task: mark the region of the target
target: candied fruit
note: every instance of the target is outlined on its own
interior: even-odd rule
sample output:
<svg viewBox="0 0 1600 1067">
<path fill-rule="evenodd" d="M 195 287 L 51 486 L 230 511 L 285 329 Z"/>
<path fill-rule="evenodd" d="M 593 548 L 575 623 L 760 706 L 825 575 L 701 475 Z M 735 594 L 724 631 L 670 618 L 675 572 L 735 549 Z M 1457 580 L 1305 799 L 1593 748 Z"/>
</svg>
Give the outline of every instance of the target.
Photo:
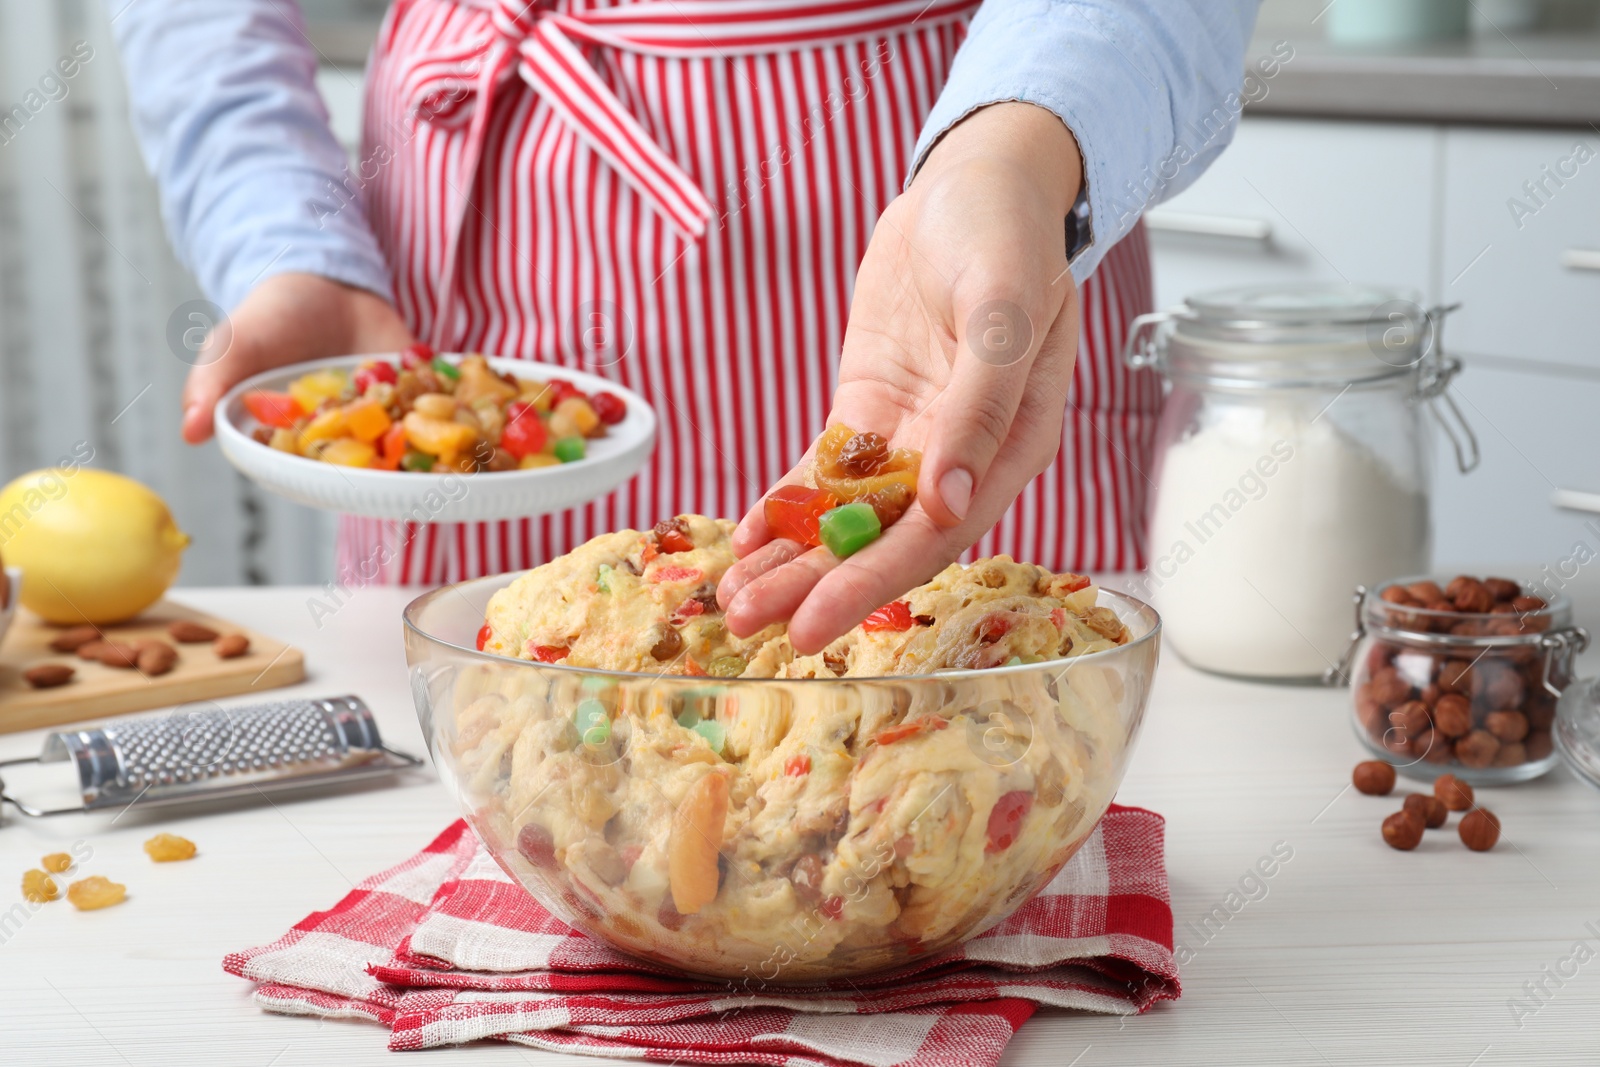
<svg viewBox="0 0 1600 1067">
<path fill-rule="evenodd" d="M 764 502 L 764 515 L 770 532 L 776 537 L 785 538 L 813 547 L 820 544 L 819 521 L 821 516 L 839 505 L 840 501 L 830 492 L 801 485 L 785 485 L 773 491 Z"/>
<path fill-rule="evenodd" d="M 25 900 L 36 903 L 44 903 L 55 899 L 60 895 L 55 881 L 43 870 L 31 869 L 24 872 L 22 879 L 22 893 Z"/>
<path fill-rule="evenodd" d="M 67 871 L 73 864 L 71 855 L 64 852 L 45 855 L 41 860 L 41 865 L 47 872 L 58 873 Z"/>
<path fill-rule="evenodd" d="M 812 474 L 817 487 L 830 492 L 842 503 L 864 502 L 870 504 L 878 516 L 880 525 L 886 527 L 899 519 L 914 499 L 921 461 L 920 452 L 903 448 L 889 449 L 884 437 L 868 432 L 858 433 L 842 425 L 834 425 L 824 432 L 816 443 Z"/>
<path fill-rule="evenodd" d="M 146 841 L 143 848 L 154 862 L 169 862 L 191 859 L 196 853 L 196 847 L 193 842 L 180 836 L 166 833 L 160 833 Z"/>
<path fill-rule="evenodd" d="M 833 509 L 825 513 L 819 521 L 819 532 L 822 543 L 833 555 L 841 559 L 846 558 L 877 539 L 881 532 L 880 520 L 873 509 L 865 503 L 849 503 Z"/>
<path fill-rule="evenodd" d="M 127 889 L 124 885 L 112 882 L 103 876 L 92 876 L 69 884 L 67 891 L 67 898 L 78 910 L 95 910 L 120 904 L 125 898 Z"/>
</svg>

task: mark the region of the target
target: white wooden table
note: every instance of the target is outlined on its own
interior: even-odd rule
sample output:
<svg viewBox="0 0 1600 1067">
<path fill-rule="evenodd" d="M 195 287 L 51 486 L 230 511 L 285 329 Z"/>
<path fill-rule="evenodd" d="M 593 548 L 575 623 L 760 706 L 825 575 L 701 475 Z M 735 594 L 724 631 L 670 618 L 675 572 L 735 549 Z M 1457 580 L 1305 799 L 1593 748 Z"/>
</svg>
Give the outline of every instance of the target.
<svg viewBox="0 0 1600 1067">
<path fill-rule="evenodd" d="M 1395 853 L 1381 842 L 1378 824 L 1399 800 L 1360 796 L 1345 788 L 1358 753 L 1342 691 L 1248 685 L 1201 675 L 1169 656 L 1163 665 L 1139 748 L 1119 800 L 1163 812 L 1178 938 L 1194 955 L 1183 971 L 1184 997 L 1135 1019 L 1055 1013 L 1030 1020 L 1006 1052 L 1009 1067 L 1113 1064 L 1436 1064 L 1448 1067 L 1600 1063 L 1600 959 L 1564 964 L 1578 941 L 1600 953 L 1600 796 L 1562 769 L 1533 784 L 1479 794 L 1504 820 L 1503 843 L 1487 855 L 1467 852 L 1450 831 L 1432 831 L 1414 854 Z M 0 943 L 0 1066 L 224 1064 L 245 1067 L 395 1063 L 379 1027 L 266 1015 L 249 1002 L 249 984 L 221 972 L 225 952 L 272 940 L 308 912 L 332 904 L 353 882 L 410 854 L 456 816 L 453 803 L 427 770 L 387 787 L 208 812 L 65 818 L 36 822 L 14 817 L 0 829 L 0 910 L 20 900 L 18 877 L 43 854 L 84 843 L 95 851 L 84 869 L 127 883 L 131 899 L 108 911 L 80 914 L 62 902 L 42 908 Z M 401 649 L 399 613 L 409 594 L 387 588 L 358 591 L 317 627 L 309 605 L 320 590 L 184 590 L 182 600 L 295 643 L 308 653 L 307 694 L 359 693 L 374 707 L 390 743 L 421 752 Z M 430 1064 L 594 1063 L 487 1043 L 419 1055 Z M 1201 923 L 1275 846 L 1294 856 L 1225 922 Z M 192 863 L 151 865 L 140 843 L 159 828 L 197 840 L 202 855 Z M 1508 1004 L 1547 969 L 1568 973 L 1519 1025 Z M 37 752 L 40 734 L 0 735 L 0 757 Z M 1600 579 L 1584 574 L 1578 603 L 1600 607 Z M 1580 621 L 1599 631 L 1600 614 L 1580 610 Z"/>
</svg>

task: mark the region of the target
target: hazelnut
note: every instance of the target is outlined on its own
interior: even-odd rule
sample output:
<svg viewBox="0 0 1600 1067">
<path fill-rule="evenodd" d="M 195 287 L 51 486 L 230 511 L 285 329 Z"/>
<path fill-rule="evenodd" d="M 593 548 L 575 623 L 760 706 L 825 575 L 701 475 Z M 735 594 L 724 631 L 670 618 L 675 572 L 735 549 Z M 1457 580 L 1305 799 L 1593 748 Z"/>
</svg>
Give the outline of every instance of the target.
<svg viewBox="0 0 1600 1067">
<path fill-rule="evenodd" d="M 1412 850 L 1423 840 L 1424 822 L 1413 811 L 1401 810 L 1388 816 L 1382 823 L 1382 834 L 1386 843 L 1397 850 Z"/>
<path fill-rule="evenodd" d="M 1528 761 L 1526 746 L 1522 741 L 1503 742 L 1491 766 L 1504 767 L 1518 766 Z"/>
<path fill-rule="evenodd" d="M 1444 692 L 1466 693 L 1470 691 L 1472 676 L 1472 666 L 1470 661 L 1462 660 L 1446 660 L 1438 672 L 1437 683 Z"/>
<path fill-rule="evenodd" d="M 1522 712 L 1511 710 L 1495 710 L 1486 715 L 1484 725 L 1487 731 L 1502 742 L 1518 742 L 1523 740 L 1529 732 L 1529 721 Z"/>
<path fill-rule="evenodd" d="M 1545 694 L 1536 692 L 1524 703 L 1523 709 L 1532 730 L 1549 730 L 1554 723 L 1556 711 L 1555 702 Z"/>
<path fill-rule="evenodd" d="M 1518 582 L 1503 578 L 1487 577 L 1482 583 L 1496 601 L 1509 601 L 1521 594 L 1521 588 Z"/>
<path fill-rule="evenodd" d="M 1418 602 L 1411 596 L 1406 587 L 1395 585 L 1388 585 L 1382 589 L 1379 595 L 1382 600 L 1389 603 L 1404 606 L 1413 606 Z"/>
<path fill-rule="evenodd" d="M 1373 698 L 1382 706 L 1392 708 L 1408 699 L 1412 691 L 1411 683 L 1405 679 L 1395 667 L 1388 666 L 1372 675 L 1370 692 Z"/>
<path fill-rule="evenodd" d="M 1478 769 L 1490 766 L 1499 750 L 1500 742 L 1486 730 L 1476 729 L 1455 743 L 1454 753 L 1457 760 L 1465 766 Z"/>
<path fill-rule="evenodd" d="M 1553 750 L 1553 739 L 1550 730 L 1537 730 L 1530 733 L 1524 744 L 1528 761 L 1539 761 L 1548 758 Z"/>
<path fill-rule="evenodd" d="M 1380 760 L 1369 760 L 1357 763 L 1352 774 L 1352 783 L 1359 792 L 1368 795 L 1385 795 L 1391 792 L 1396 782 L 1396 772 L 1390 764 Z"/>
<path fill-rule="evenodd" d="M 1444 595 L 1453 601 L 1459 593 L 1476 580 L 1466 575 L 1458 575 L 1449 582 L 1444 589 Z"/>
<path fill-rule="evenodd" d="M 1403 810 L 1413 814 L 1423 821 L 1425 827 L 1430 829 L 1442 826 L 1447 821 L 1448 811 L 1437 797 L 1426 794 L 1410 794 L 1404 798 Z"/>
<path fill-rule="evenodd" d="M 1469 579 L 1469 583 L 1458 590 L 1452 597 L 1453 603 L 1458 610 L 1467 613 L 1486 613 L 1492 608 L 1495 599 L 1483 583 Z"/>
<path fill-rule="evenodd" d="M 1466 698 L 1456 693 L 1450 693 L 1440 697 L 1433 709 L 1433 720 L 1435 728 L 1442 734 L 1450 738 L 1465 736 L 1471 729 L 1472 721 L 1470 706 Z"/>
<path fill-rule="evenodd" d="M 1514 598 L 1511 602 L 1512 606 L 1517 612 L 1525 614 L 1544 610 L 1548 606 L 1546 601 L 1540 597 L 1529 595 L 1522 595 Z"/>
<path fill-rule="evenodd" d="M 1474 808 L 1461 819 L 1457 830 L 1464 845 L 1474 851 L 1486 851 L 1493 848 L 1499 839 L 1501 827 L 1498 819 L 1494 814 L 1483 808 Z"/>
<path fill-rule="evenodd" d="M 1426 605 L 1445 599 L 1443 590 L 1435 582 L 1427 580 L 1412 583 L 1407 586 L 1406 590 L 1416 602 Z"/>
<path fill-rule="evenodd" d="M 1449 764 L 1453 759 L 1453 746 L 1450 740 L 1436 730 L 1427 733 L 1414 744 L 1420 749 L 1421 758 L 1426 762 L 1433 764 Z"/>
<path fill-rule="evenodd" d="M 1449 811 L 1464 811 L 1472 806 L 1474 798 L 1473 787 L 1452 774 L 1445 774 L 1438 777 L 1433 784 L 1433 794 L 1442 801 Z"/>
<path fill-rule="evenodd" d="M 1503 661 L 1485 659 L 1475 668 L 1472 683 L 1472 696 L 1475 703 L 1482 707 L 1493 709 L 1512 709 L 1521 705 L 1525 692 L 1523 677 Z"/>
<path fill-rule="evenodd" d="M 1368 651 L 1366 662 L 1368 674 L 1372 674 L 1378 672 L 1391 663 L 1396 652 L 1394 647 L 1382 642 L 1375 642 Z"/>
<path fill-rule="evenodd" d="M 1427 707 L 1421 700 L 1409 700 L 1394 708 L 1389 714 L 1389 723 L 1407 738 L 1414 738 L 1430 728 L 1431 724 Z"/>
</svg>

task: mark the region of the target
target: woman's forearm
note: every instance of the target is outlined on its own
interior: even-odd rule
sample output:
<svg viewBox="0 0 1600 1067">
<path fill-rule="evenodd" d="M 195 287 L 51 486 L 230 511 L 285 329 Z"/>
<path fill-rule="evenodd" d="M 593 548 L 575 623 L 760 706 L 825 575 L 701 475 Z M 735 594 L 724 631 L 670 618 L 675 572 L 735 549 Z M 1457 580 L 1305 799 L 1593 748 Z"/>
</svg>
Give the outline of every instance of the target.
<svg viewBox="0 0 1600 1067">
<path fill-rule="evenodd" d="M 315 87 L 316 58 L 294 0 L 107 0 L 130 94 L 134 128 L 144 156 L 159 185 L 165 222 L 180 257 L 214 301 L 233 309 L 261 279 L 290 271 L 316 274 L 389 296 L 389 273 L 358 202 L 339 192 L 347 177 L 348 159 L 329 128 L 327 113 Z"/>
</svg>

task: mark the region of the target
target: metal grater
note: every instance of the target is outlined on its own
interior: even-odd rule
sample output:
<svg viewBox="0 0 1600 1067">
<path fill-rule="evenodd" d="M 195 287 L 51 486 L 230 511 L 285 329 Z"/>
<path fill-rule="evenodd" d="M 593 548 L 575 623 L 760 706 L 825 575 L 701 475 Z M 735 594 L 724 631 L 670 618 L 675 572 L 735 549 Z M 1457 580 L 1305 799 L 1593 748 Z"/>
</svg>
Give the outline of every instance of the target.
<svg viewBox="0 0 1600 1067">
<path fill-rule="evenodd" d="M 41 810 L 8 793 L 0 780 L 0 802 L 10 802 L 29 817 L 73 813 L 131 805 L 157 805 L 216 799 L 369 778 L 422 764 L 421 760 L 385 746 L 370 710 L 359 698 L 349 695 L 331 698 L 289 700 L 241 707 L 180 711 L 164 716 L 117 720 L 92 729 L 51 733 L 37 757 L 0 761 L 0 767 L 73 761 L 78 773 L 83 802 L 80 807 Z"/>
</svg>

